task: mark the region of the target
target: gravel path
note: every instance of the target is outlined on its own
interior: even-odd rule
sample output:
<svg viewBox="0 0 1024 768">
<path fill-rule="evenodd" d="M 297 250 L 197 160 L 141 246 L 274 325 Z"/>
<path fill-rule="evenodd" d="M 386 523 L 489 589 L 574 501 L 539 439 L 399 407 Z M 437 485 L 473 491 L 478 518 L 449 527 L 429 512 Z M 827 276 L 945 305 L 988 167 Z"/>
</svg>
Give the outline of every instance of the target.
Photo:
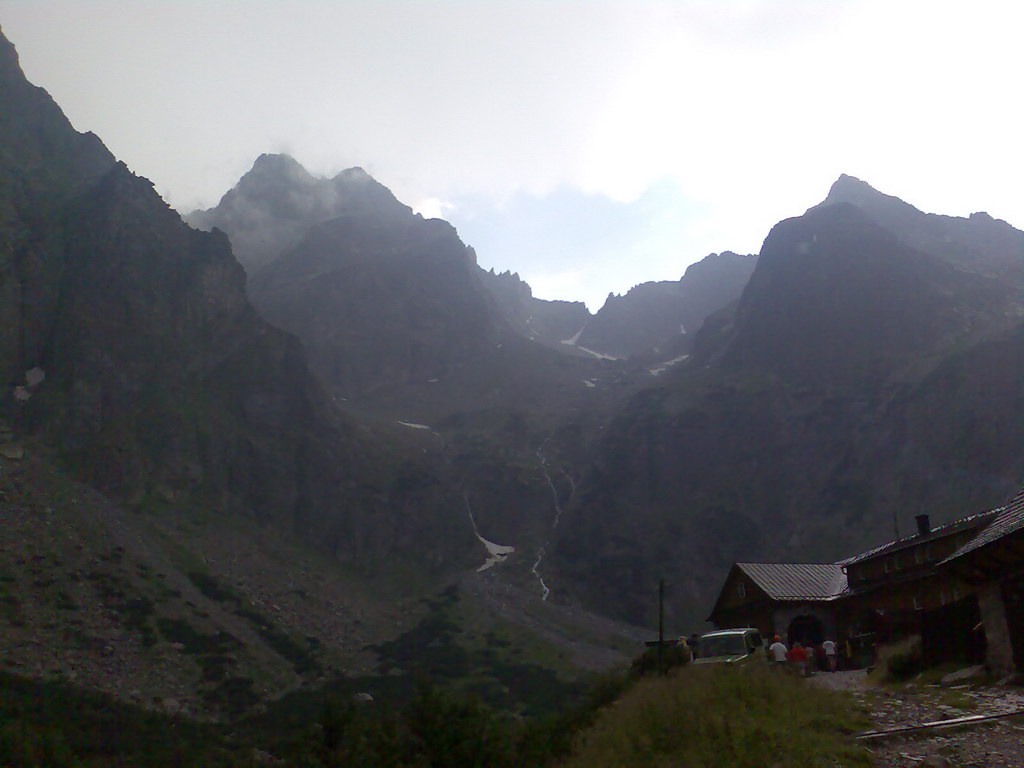
<svg viewBox="0 0 1024 768">
<path fill-rule="evenodd" d="M 815 675 L 811 684 L 850 692 L 869 710 L 876 727 L 881 730 L 973 715 L 994 714 L 1024 710 L 1024 689 L 976 685 L 909 685 L 898 688 L 871 686 L 863 671 Z M 879 768 L 941 767 L 964 768 L 1024 768 L 1024 717 L 987 722 L 960 728 L 888 737 L 872 741 L 869 745 Z"/>
</svg>

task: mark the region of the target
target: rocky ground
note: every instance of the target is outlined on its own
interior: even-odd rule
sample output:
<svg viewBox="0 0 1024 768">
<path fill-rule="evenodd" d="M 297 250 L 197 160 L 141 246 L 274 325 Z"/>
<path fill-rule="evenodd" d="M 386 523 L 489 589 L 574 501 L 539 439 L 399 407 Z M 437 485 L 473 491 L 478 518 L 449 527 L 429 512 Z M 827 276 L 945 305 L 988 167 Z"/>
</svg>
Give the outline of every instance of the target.
<svg viewBox="0 0 1024 768">
<path fill-rule="evenodd" d="M 1024 688 L 965 683 L 958 684 L 910 684 L 898 687 L 870 685 L 863 671 L 816 675 L 812 680 L 813 684 L 849 691 L 868 709 L 878 731 L 962 717 L 1024 711 Z M 871 740 L 868 745 L 879 768 L 943 767 L 958 768 L 1024 768 L 1024 716 L 952 728 L 932 729 Z"/>
<path fill-rule="evenodd" d="M 127 510 L 68 478 L 43 461 L 20 453 L 16 459 L 0 454 L 0 670 L 28 678 L 65 681 L 106 692 L 137 705 L 203 718 L 239 714 L 287 692 L 335 678 L 374 675 L 380 660 L 373 646 L 414 629 L 428 612 L 427 585 L 417 588 L 416 575 L 397 567 L 372 576 L 340 563 L 275 529 L 194 509 Z M 645 638 L 630 628 L 576 609 L 541 601 L 540 592 L 511 584 L 504 570 L 467 573 L 461 581 L 453 642 L 505 662 L 547 668 L 569 680 L 585 671 L 627 663 Z"/>
<path fill-rule="evenodd" d="M 0 668 L 31 678 L 63 679 L 110 693 L 133 703 L 199 716 L 248 705 L 359 662 L 363 639 L 357 630 L 371 623 L 367 608 L 351 596 L 343 599 L 345 583 L 311 578 L 301 558 L 294 554 L 287 570 L 280 551 L 266 552 L 258 563 L 242 562 L 256 546 L 237 547 L 237 559 L 220 563 L 218 547 L 229 539 L 223 531 L 198 535 L 197 530 L 215 523 L 189 517 L 160 521 L 119 508 L 97 494 L 28 459 L 0 462 Z M 380 609 L 373 616 L 373 627 L 387 620 Z M 316 604 L 303 612 L 302 603 Z"/>
</svg>

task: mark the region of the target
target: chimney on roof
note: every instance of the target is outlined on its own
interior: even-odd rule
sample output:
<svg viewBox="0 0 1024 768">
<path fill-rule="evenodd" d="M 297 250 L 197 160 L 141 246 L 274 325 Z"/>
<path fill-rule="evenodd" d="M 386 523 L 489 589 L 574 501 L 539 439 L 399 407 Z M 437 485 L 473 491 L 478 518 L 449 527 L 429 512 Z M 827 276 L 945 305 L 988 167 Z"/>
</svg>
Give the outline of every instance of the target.
<svg viewBox="0 0 1024 768">
<path fill-rule="evenodd" d="M 915 516 L 919 535 L 925 535 L 931 533 L 930 519 L 928 514 L 920 514 Z"/>
</svg>

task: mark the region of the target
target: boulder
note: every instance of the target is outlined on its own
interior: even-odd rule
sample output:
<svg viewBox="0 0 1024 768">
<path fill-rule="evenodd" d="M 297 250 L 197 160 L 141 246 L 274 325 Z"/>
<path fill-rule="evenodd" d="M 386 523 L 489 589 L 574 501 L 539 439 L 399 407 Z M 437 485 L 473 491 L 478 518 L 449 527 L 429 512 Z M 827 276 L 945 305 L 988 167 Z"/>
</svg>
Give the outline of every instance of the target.
<svg viewBox="0 0 1024 768">
<path fill-rule="evenodd" d="M 985 677 L 985 670 L 983 665 L 974 665 L 976 666 L 967 667 L 950 673 L 942 677 L 940 681 L 942 685 L 951 685 L 971 680 L 979 679 Z"/>
</svg>

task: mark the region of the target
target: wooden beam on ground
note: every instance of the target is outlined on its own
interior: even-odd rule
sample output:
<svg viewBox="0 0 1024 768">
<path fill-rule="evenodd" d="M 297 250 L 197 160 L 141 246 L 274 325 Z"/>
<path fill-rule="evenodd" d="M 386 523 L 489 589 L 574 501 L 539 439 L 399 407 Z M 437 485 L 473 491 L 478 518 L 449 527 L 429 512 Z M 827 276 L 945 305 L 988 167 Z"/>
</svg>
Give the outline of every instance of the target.
<svg viewBox="0 0 1024 768">
<path fill-rule="evenodd" d="M 931 722 L 915 725 L 882 730 L 869 731 L 857 734 L 855 738 L 863 740 L 875 739 L 897 735 L 915 733 L 927 730 L 969 726 L 992 721 L 1017 717 L 1024 717 L 1024 709 L 1019 709 L 1011 712 L 987 715 L 975 715 Z"/>
</svg>

